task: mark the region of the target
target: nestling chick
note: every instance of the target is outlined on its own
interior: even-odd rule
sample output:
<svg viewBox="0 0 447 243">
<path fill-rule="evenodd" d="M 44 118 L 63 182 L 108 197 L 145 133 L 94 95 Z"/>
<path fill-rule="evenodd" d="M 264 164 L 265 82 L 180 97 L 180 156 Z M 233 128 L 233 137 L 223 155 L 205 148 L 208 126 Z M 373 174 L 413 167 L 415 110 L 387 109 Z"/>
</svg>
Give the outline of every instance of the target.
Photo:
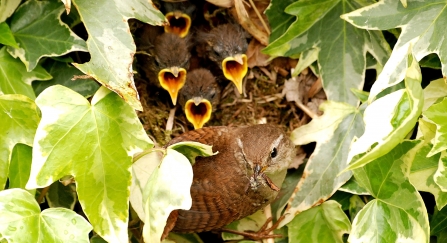
<svg viewBox="0 0 447 243">
<path fill-rule="evenodd" d="M 248 45 L 246 38 L 246 34 L 241 27 L 235 24 L 227 23 L 229 24 L 224 24 L 212 29 L 209 33 L 199 32 L 197 36 L 198 41 L 205 47 L 207 57 L 211 60 L 217 63 L 222 70 L 225 77 L 234 83 L 240 94 L 242 94 L 242 83 L 248 69 L 247 58 L 246 53 Z"/>
<path fill-rule="evenodd" d="M 202 68 L 192 70 L 188 74 L 185 86 L 181 89 L 179 97 L 179 102 L 183 108 L 188 121 L 192 123 L 195 129 L 201 128 L 204 124 L 210 120 L 212 111 L 214 111 L 220 99 L 220 90 L 215 78 L 209 70 Z"/>
<path fill-rule="evenodd" d="M 169 24 L 164 27 L 165 32 L 172 33 L 177 35 L 182 38 L 186 37 L 188 35 L 192 22 L 194 18 L 196 7 L 194 4 L 187 0 L 163 0 L 163 5 L 166 19 L 168 20 Z"/>
<path fill-rule="evenodd" d="M 150 51 L 151 56 L 148 61 L 148 66 L 144 70 L 146 71 L 146 75 L 152 83 L 158 83 L 161 87 L 169 92 L 173 104 L 175 105 L 177 100 L 179 90 L 183 87 L 186 81 L 187 71 L 189 67 L 189 60 L 191 56 L 189 42 L 189 38 L 183 38 L 171 33 L 164 33 L 157 37 Z"/>
</svg>

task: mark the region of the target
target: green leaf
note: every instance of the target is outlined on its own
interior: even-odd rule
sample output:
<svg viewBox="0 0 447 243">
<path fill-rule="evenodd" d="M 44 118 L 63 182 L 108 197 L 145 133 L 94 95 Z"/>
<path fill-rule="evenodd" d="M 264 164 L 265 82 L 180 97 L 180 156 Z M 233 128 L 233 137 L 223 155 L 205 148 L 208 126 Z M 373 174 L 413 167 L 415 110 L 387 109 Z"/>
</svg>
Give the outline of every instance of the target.
<svg viewBox="0 0 447 243">
<path fill-rule="evenodd" d="M 192 167 L 187 158 L 175 150 L 168 148 L 166 154 L 161 163 L 154 171 L 151 175 L 144 190 L 143 197 L 145 204 L 145 210 L 146 216 L 143 231 L 143 235 L 145 242 L 155 243 L 160 241 L 166 222 L 171 211 L 178 209 L 183 209 L 187 210 L 191 208 L 192 204 L 192 199 L 190 193 L 190 188 L 192 183 L 193 175 Z"/>
<path fill-rule="evenodd" d="M 195 159 L 197 156 L 206 157 L 214 155 L 215 155 L 219 152 L 213 153 L 212 148 L 212 146 L 207 145 L 196 142 L 179 142 L 168 147 L 168 149 L 172 149 L 177 151 L 184 155 L 184 156 L 188 158 L 192 165 L 195 163 Z"/>
<path fill-rule="evenodd" d="M 32 147 L 27 145 L 18 143 L 12 151 L 11 160 L 9 170 L 9 188 L 20 188 L 25 189 L 26 184 L 29 178 L 31 169 L 32 153 Z M 36 126 L 37 128 L 37 123 Z"/>
<path fill-rule="evenodd" d="M 72 243 L 82 242 L 89 243 L 88 235 L 92 228 L 90 224 L 81 216 L 70 210 L 62 208 L 48 209 L 40 212 L 40 208 L 32 195 L 26 191 L 21 189 L 10 189 L 0 192 L 0 236 L 10 242 L 32 242 L 41 243 L 64 242 L 74 242 Z"/>
<path fill-rule="evenodd" d="M 17 43 L 15 40 L 13 35 L 7 23 L 3 22 L 2 24 L 0 21 L 0 44 L 8 45 L 13 47 L 15 48 L 19 48 L 19 47 Z"/>
<path fill-rule="evenodd" d="M 441 211 L 435 210 L 435 211 L 432 218 L 430 222 L 430 234 L 433 235 L 438 235 L 442 232 L 447 230 L 447 208 L 443 208 Z M 443 241 L 439 241 L 437 242 L 441 242 Z"/>
<path fill-rule="evenodd" d="M 73 80 L 75 75 L 84 75 L 78 69 L 67 63 L 60 62 L 49 59 L 44 63 L 43 67 L 45 67 L 53 77 L 53 79 L 49 81 L 37 81 L 33 82 L 32 86 L 37 96 L 45 89 L 51 86 L 58 84 L 65 86 L 77 92 L 87 98 L 93 96 L 95 92 L 99 89 L 100 85 L 92 79 L 79 79 Z"/>
<path fill-rule="evenodd" d="M 434 179 L 434 175 L 438 167 L 438 162 L 440 157 L 440 153 L 427 158 L 427 155 L 432 148 L 432 144 L 422 144 L 416 153 L 413 161 L 409 177 L 410 181 L 414 186 L 417 190 L 422 191 L 429 192 L 434 195 L 437 207 L 440 211 L 447 203 L 447 193 L 443 192 L 439 186 L 435 183 Z"/>
<path fill-rule="evenodd" d="M 360 185 L 359 184 L 355 177 L 350 177 L 352 178 L 348 181 L 341 187 L 338 189 L 341 191 L 347 192 L 352 194 L 361 195 L 370 195 L 368 191 Z"/>
<path fill-rule="evenodd" d="M 446 82 L 443 78 L 439 78 L 441 79 L 434 80 L 430 82 L 428 86 L 424 88 L 423 92 L 424 96 L 424 102 L 423 111 L 425 111 L 431 106 L 439 101 L 443 100 L 441 99 L 447 96 L 447 86 Z"/>
<path fill-rule="evenodd" d="M 411 164 L 418 150 L 418 145 L 421 141 L 404 141 L 396 146 L 393 150 L 358 169 L 353 170 L 354 175 L 360 184 L 365 188 L 377 199 L 370 202 L 363 208 L 354 220 L 352 230 L 348 242 L 398 242 L 402 241 L 411 242 L 428 242 L 429 238 L 429 232 L 428 217 L 425 205 L 420 195 L 410 182 L 408 176 Z"/>
<path fill-rule="evenodd" d="M 308 67 L 318 59 L 319 48 L 313 48 L 302 52 L 300 55 L 299 60 L 296 66 L 294 71 L 292 73 L 292 77 L 294 77 L 301 73 L 304 69 Z"/>
<path fill-rule="evenodd" d="M 28 71 L 32 70 L 36 67 L 38 62 L 42 57 L 59 56 L 75 51 L 87 51 L 85 43 L 81 38 L 77 36 L 69 29 L 67 25 L 60 20 L 60 16 L 64 10 L 63 6 L 59 2 L 53 1 L 40 1 L 30 0 L 21 5 L 16 11 L 12 17 L 11 22 L 11 29 L 17 42 L 19 43 L 20 48 L 8 47 L 8 52 L 15 57 L 19 57 L 25 65 Z"/>
<path fill-rule="evenodd" d="M 318 206 L 298 214 L 288 225 L 289 238 L 289 242 L 298 243 L 318 242 L 321 243 L 343 243 L 342 236 L 350 232 L 351 228 L 350 222 L 346 215 L 341 209 L 340 205 L 335 201 L 329 200 Z"/>
<path fill-rule="evenodd" d="M 152 151 L 152 152 L 146 154 L 140 158 L 132 164 L 132 181 L 130 193 L 130 202 L 133 208 L 137 214 L 141 221 L 145 222 L 145 218 L 146 218 L 144 210 L 143 193 L 145 187 L 149 178 L 155 169 L 161 162 L 163 157 L 161 152 Z M 134 157 L 140 156 L 139 154 Z"/>
<path fill-rule="evenodd" d="M 44 69 L 40 66 L 37 66 L 32 72 L 27 72 L 25 65 L 21 61 L 14 58 L 6 51 L 6 47 L 0 48 L 0 93 L 7 94 L 22 94 L 27 96 L 32 99 L 36 97 L 32 88 L 31 87 L 31 82 L 34 80 L 48 80 L 52 78 L 50 74 Z"/>
<path fill-rule="evenodd" d="M 284 33 L 296 19 L 296 16 L 290 15 L 284 12 L 284 9 L 296 0 L 272 0 L 269 5 L 265 11 L 266 17 L 267 15 L 270 25 L 271 29 L 271 33 L 269 37 L 269 42 L 271 43 L 279 37 L 284 34 Z"/>
<path fill-rule="evenodd" d="M 421 113 L 423 104 L 423 95 L 420 83 L 422 79 L 419 66 L 415 58 L 409 53 L 408 64 L 405 80 L 405 88 L 384 96 L 376 100 L 367 107 L 364 114 L 365 128 L 365 133 L 357 140 L 353 143 L 349 152 L 348 160 L 351 163 L 347 169 L 353 169 L 358 168 L 387 153 L 403 140 L 414 127 Z"/>
<path fill-rule="evenodd" d="M 90 104 L 84 97 L 68 88 L 56 84 L 42 92 L 36 100 L 37 104 L 42 112 L 42 119 L 37 130 L 33 148 L 33 158 L 30 179 L 27 184 L 27 188 L 45 187 L 66 175 L 73 175 L 76 180 L 79 201 L 84 211 L 96 232 L 108 241 L 114 241 L 127 242 L 128 201 L 131 176 L 130 171 L 133 154 L 152 147 L 152 143 L 148 138 L 133 109 L 125 103 L 114 93 L 103 87 L 98 90 Z"/>
<path fill-rule="evenodd" d="M 354 107 L 347 104 L 330 101 L 320 104 L 320 109 L 324 111 L 323 115 L 315 118 L 309 123 L 294 130 L 291 135 L 292 141 L 297 145 L 307 144 L 316 140 L 317 145 L 303 172 L 303 177 L 298 184 L 288 203 L 285 219 L 280 223 L 283 225 L 291 221 L 296 213 L 301 212 L 311 207 L 320 203 L 330 197 L 338 188 L 344 184 L 350 179 L 352 174 L 350 172 L 339 175 L 347 166 L 347 157 L 350 145 L 354 137 L 358 136 L 363 133 L 363 125 L 360 111 Z"/>
<path fill-rule="evenodd" d="M 136 50 L 127 21 L 128 18 L 137 18 L 144 22 L 161 25 L 164 17 L 159 11 L 154 9 L 152 3 L 134 0 L 130 1 L 117 1 L 101 0 L 97 1 L 83 0 L 77 0 L 72 2 L 77 8 L 83 22 L 89 35 L 87 44 L 91 57 L 89 62 L 81 64 L 73 64 L 84 73 L 92 77 L 105 86 L 115 92 L 127 102 L 135 109 L 142 110 L 134 82 L 132 68 L 133 56 Z"/>
<path fill-rule="evenodd" d="M 361 90 L 355 89 L 351 89 L 351 93 L 352 91 L 356 97 L 363 103 L 364 103 L 368 100 L 369 92 L 368 92 Z"/>
<path fill-rule="evenodd" d="M 446 170 L 447 164 L 447 150 L 446 152 L 445 150 L 441 152 L 441 155 L 439 161 L 438 168 L 435 173 L 434 176 L 434 180 L 435 182 L 440 188 L 443 192 L 447 192 L 447 174 Z M 431 153 L 431 150 L 429 154 L 428 157 Z"/>
<path fill-rule="evenodd" d="M 49 207 L 54 208 L 62 207 L 68 209 L 73 210 L 76 202 L 77 202 L 76 189 L 75 185 L 74 184 L 70 184 L 66 186 L 64 186 L 61 182 L 57 181 L 50 185 L 48 192 L 44 195 L 48 203 Z"/>
<path fill-rule="evenodd" d="M 21 2 L 21 0 L 10 0 L 6 1 L 0 1 L 0 23 L 5 21 L 6 19 L 12 15 Z"/>
<path fill-rule="evenodd" d="M 365 6 L 367 1 L 359 0 L 355 1 L 349 0 L 308 0 L 304 1 L 297 1 L 286 8 L 286 13 L 296 16 L 296 19 L 282 36 L 272 42 L 265 48 L 263 52 L 272 56 L 294 56 L 307 50 L 315 48 L 319 49 L 318 56 L 318 60 L 323 87 L 327 95 L 329 100 L 344 102 L 357 107 L 358 99 L 350 90 L 352 88 L 359 89 L 363 88 L 366 65 L 366 55 L 367 51 L 371 53 L 376 58 L 378 62 L 384 62 L 388 57 L 390 50 L 386 42 L 381 33 L 372 33 L 377 31 L 364 31 L 349 25 L 340 18 L 340 15 L 354 10 L 360 7 Z"/>
<path fill-rule="evenodd" d="M 293 193 L 299 181 L 302 177 L 303 172 L 304 170 L 304 166 L 300 166 L 296 171 L 292 172 L 289 170 L 287 174 L 281 187 L 281 189 L 276 198 L 271 204 L 272 217 L 273 215 L 274 219 L 278 219 L 282 214 L 286 205 L 287 205 L 289 199 Z"/>
<path fill-rule="evenodd" d="M 349 213 L 351 221 L 353 221 L 362 208 L 364 208 L 365 204 L 361 198 L 357 195 L 353 195 L 349 200 L 350 204 L 349 205 Z"/>
<path fill-rule="evenodd" d="M 434 144 L 433 148 L 427 156 L 431 156 L 447 149 L 447 119 L 446 121 L 447 116 L 446 111 L 447 113 L 447 98 L 445 98 L 440 102 L 433 105 L 424 112 L 423 115 L 436 125 L 436 134 L 433 143 Z"/>
<path fill-rule="evenodd" d="M 30 146 L 33 144 L 34 135 L 36 131 L 40 118 L 39 117 L 37 108 L 34 102 L 30 99 L 22 95 L 0 95 L 0 128 L 0 140 L 2 141 L 0 144 L 0 190 L 4 188 L 8 174 L 11 155 L 13 149 L 18 142 Z M 16 163 L 12 169 L 14 172 L 17 167 Z M 15 181 L 20 178 L 14 178 Z"/>
<path fill-rule="evenodd" d="M 377 80 L 371 89 L 370 102 L 376 97 L 376 95 L 386 88 L 394 85 L 401 81 L 405 76 L 406 64 L 408 58 L 407 53 L 410 48 L 418 61 L 419 60 L 431 53 L 435 53 L 440 57 L 442 64 L 442 72 L 445 77 L 447 72 L 446 40 L 444 37 L 445 27 L 447 24 L 447 19 L 446 2 L 439 0 L 430 1 L 430 4 L 416 0 L 408 0 L 408 7 L 402 6 L 398 1 L 392 0 L 384 0 L 341 16 L 345 20 L 359 28 L 374 30 L 386 30 L 396 28 L 402 28 L 401 34 L 393 49 L 391 56 L 385 65 Z"/>
<path fill-rule="evenodd" d="M 224 227 L 226 228 L 234 230 L 241 232 L 247 231 L 256 232 L 263 226 L 267 219 L 263 211 L 264 210 L 260 210 L 255 213 L 239 220 L 237 220 L 233 222 L 226 226 Z M 224 241 L 235 240 L 243 240 L 245 236 L 230 233 L 226 232 L 222 232 L 222 238 Z"/>
</svg>

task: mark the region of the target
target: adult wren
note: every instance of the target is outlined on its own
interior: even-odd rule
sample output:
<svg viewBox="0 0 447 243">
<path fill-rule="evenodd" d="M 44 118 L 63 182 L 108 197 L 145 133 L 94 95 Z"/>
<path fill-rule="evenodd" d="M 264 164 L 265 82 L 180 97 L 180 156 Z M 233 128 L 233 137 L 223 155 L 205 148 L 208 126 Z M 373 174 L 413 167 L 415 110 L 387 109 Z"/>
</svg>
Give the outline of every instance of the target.
<svg viewBox="0 0 447 243">
<path fill-rule="evenodd" d="M 213 110 L 215 110 L 216 106 L 219 102 L 220 98 L 220 90 L 215 78 L 209 70 L 202 68 L 191 70 L 188 74 L 186 82 L 184 86 L 180 91 L 179 98 L 179 102 L 183 108 L 187 119 L 191 123 L 192 123 L 195 129 L 202 128 L 204 124 L 210 120 Z"/>
<path fill-rule="evenodd" d="M 267 124 L 238 127 L 207 127 L 191 131 L 173 139 L 166 146 L 184 141 L 194 141 L 213 146 L 213 151 L 219 153 L 210 157 L 198 157 L 193 167 L 194 176 L 191 188 L 192 206 L 190 210 L 176 210 L 171 213 L 168 219 L 163 236 L 165 237 L 170 231 L 184 233 L 208 231 L 222 228 L 232 222 L 252 214 L 272 202 L 276 197 L 285 177 L 287 169 L 295 154 L 295 149 L 294 145 L 285 133 L 278 127 Z"/>
<path fill-rule="evenodd" d="M 247 57 L 245 53 L 247 51 L 248 45 L 246 38 L 246 34 L 242 28 L 236 24 L 228 23 L 217 26 L 208 32 L 200 31 L 197 35 L 197 39 L 201 44 L 199 48 L 204 49 L 205 55 L 211 60 L 217 63 L 222 70 L 225 77 L 229 80 L 234 83 L 238 91 L 242 94 L 243 90 L 243 81 L 248 69 Z"/>
</svg>

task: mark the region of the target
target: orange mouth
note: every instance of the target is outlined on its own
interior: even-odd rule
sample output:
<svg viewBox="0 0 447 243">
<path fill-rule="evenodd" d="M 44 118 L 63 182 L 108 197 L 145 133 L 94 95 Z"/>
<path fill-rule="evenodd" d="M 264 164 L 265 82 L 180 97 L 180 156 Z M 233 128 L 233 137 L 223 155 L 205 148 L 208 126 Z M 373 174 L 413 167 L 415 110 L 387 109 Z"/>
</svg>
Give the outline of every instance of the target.
<svg viewBox="0 0 447 243">
<path fill-rule="evenodd" d="M 184 38 L 189 32 L 189 30 L 191 26 L 191 17 L 186 14 L 179 12 L 171 12 L 167 13 L 165 17 L 166 17 L 169 23 L 169 25 L 164 27 L 165 32 L 172 33 L 177 35 L 182 38 Z"/>
<path fill-rule="evenodd" d="M 188 121 L 192 123 L 194 127 L 194 129 L 202 128 L 205 123 L 209 121 L 211 116 L 212 110 L 212 106 L 210 102 L 206 99 L 194 98 L 195 99 L 190 99 L 186 102 L 185 107 L 185 113 Z"/>
<path fill-rule="evenodd" d="M 242 87 L 243 78 L 244 78 L 246 74 L 248 69 L 247 56 L 244 54 L 237 54 L 236 56 L 230 57 L 225 58 L 222 63 L 222 68 L 224 75 L 226 78 L 234 83 L 240 94 L 243 92 Z"/>
<path fill-rule="evenodd" d="M 168 69 L 163 69 L 159 72 L 158 77 L 160 84 L 162 88 L 168 91 L 170 95 L 172 101 L 175 106 L 176 104 L 177 98 L 179 90 L 183 87 L 186 81 L 186 76 L 187 72 L 184 68 L 172 67 Z"/>
</svg>

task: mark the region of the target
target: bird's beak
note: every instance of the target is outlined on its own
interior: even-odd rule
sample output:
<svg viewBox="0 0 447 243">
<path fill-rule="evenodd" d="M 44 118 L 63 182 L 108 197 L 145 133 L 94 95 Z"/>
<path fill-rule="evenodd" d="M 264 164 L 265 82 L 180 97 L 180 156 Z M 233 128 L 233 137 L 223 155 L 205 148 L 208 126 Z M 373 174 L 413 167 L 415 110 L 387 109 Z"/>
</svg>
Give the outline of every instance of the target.
<svg viewBox="0 0 447 243">
<path fill-rule="evenodd" d="M 203 99 L 199 97 L 195 97 L 193 98 L 188 100 L 185 105 L 185 113 L 188 121 L 192 123 L 194 127 L 194 129 L 202 128 L 204 124 L 210 120 L 211 115 L 212 111 L 212 107 L 211 103 L 207 99 Z"/>
<path fill-rule="evenodd" d="M 174 11 L 176 12 L 170 12 L 165 15 L 165 16 L 169 23 L 169 25 L 164 27 L 165 32 L 175 34 L 182 38 L 183 38 L 188 35 L 190 27 L 191 27 L 191 21 L 192 23 L 190 16 L 186 14 L 179 11 Z"/>
<path fill-rule="evenodd" d="M 170 95 L 172 101 L 175 106 L 176 104 L 177 98 L 179 90 L 183 87 L 186 81 L 186 76 L 187 72 L 184 68 L 174 67 L 170 67 L 172 68 L 163 69 L 158 73 L 158 77 L 160 84 L 162 88 L 168 91 Z"/>
<path fill-rule="evenodd" d="M 254 173 L 253 177 L 255 178 L 255 181 L 261 172 L 261 166 L 259 164 L 255 164 L 254 168 L 253 169 Z"/>
<path fill-rule="evenodd" d="M 186 119 L 194 125 L 194 129 L 198 129 L 203 127 L 203 125 L 209 121 L 211 117 L 211 113 L 213 109 L 213 107 L 210 102 L 206 99 L 203 99 L 199 97 L 195 97 L 193 98 L 188 100 L 185 105 L 185 109 Z"/>
<path fill-rule="evenodd" d="M 222 63 L 222 68 L 224 75 L 226 78 L 234 83 L 240 94 L 243 92 L 242 87 L 243 78 L 244 78 L 246 74 L 248 69 L 247 56 L 244 54 L 237 54 L 237 55 L 225 58 Z"/>
</svg>

